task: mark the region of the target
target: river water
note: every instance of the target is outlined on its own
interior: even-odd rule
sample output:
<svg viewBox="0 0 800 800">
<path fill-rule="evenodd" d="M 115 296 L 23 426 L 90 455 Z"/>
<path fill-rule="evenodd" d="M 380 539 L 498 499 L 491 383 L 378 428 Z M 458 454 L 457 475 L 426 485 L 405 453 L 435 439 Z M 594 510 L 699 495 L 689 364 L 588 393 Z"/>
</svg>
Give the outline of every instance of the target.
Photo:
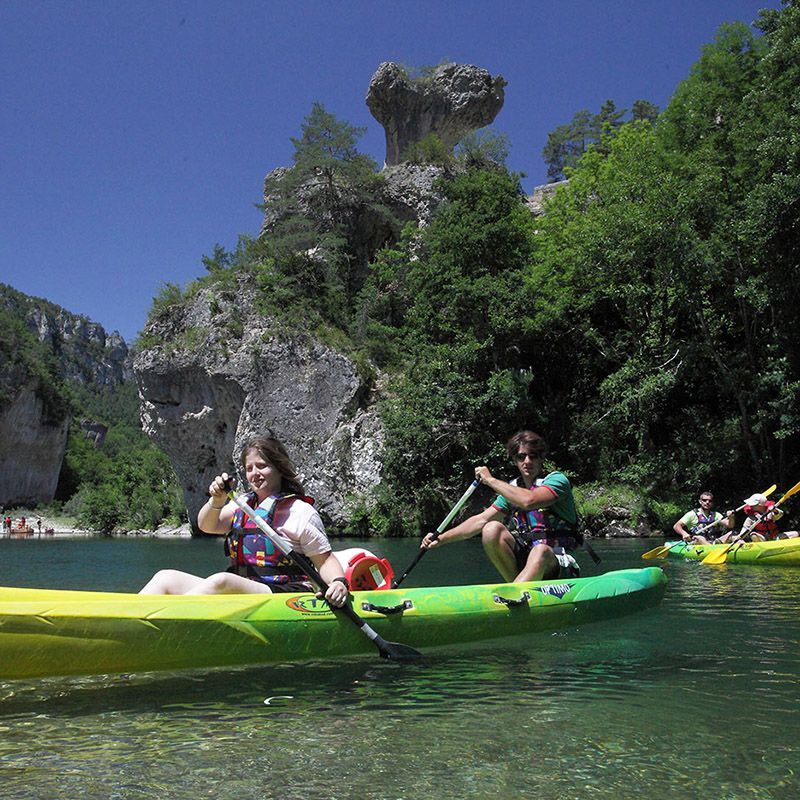
<svg viewBox="0 0 800 800">
<path fill-rule="evenodd" d="M 659 609 L 559 633 L 442 650 L 418 663 L 401 664 L 370 657 L 248 668 L 0 683 L 0 796 L 4 798 L 172 798 L 236 798 L 427 800 L 450 798 L 647 798 L 798 798 L 800 680 L 800 569 L 735 565 L 712 568 L 694 562 L 642 562 L 639 555 L 659 542 L 597 542 L 603 562 L 598 568 L 580 554 L 584 573 L 662 563 L 671 581 Z M 130 591 L 138 589 L 157 567 L 172 566 L 207 574 L 222 566 L 219 541 L 93 540 L 0 541 L 0 584 Z M 405 583 L 409 585 L 495 581 L 478 542 L 473 540 L 428 553 Z M 391 539 L 367 543 L 401 573 L 415 553 L 416 542 Z M 363 544 L 346 539 L 335 543 L 336 550 Z"/>
</svg>

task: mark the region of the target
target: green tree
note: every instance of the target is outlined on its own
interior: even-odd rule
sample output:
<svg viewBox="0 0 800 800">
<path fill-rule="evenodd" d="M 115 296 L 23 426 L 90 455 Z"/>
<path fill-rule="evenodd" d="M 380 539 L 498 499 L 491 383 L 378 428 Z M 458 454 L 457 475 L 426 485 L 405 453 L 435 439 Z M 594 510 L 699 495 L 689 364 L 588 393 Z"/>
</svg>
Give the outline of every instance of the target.
<svg viewBox="0 0 800 800">
<path fill-rule="evenodd" d="M 281 276 L 292 283 L 293 294 L 304 302 L 316 297 L 321 302 L 315 303 L 326 320 L 343 327 L 347 325 L 350 306 L 348 299 L 360 289 L 366 273 L 366 261 L 370 254 L 357 239 L 356 233 L 367 220 L 387 238 L 397 234 L 395 218 L 380 199 L 379 188 L 382 180 L 377 173 L 377 166 L 369 157 L 359 153 L 355 144 L 365 130 L 338 119 L 318 103 L 314 103 L 310 113 L 303 122 L 301 137 L 291 139 L 294 146 L 293 168 L 272 173 L 265 182 L 265 209 L 269 230 L 266 236 L 273 257 L 272 268 Z"/>
<path fill-rule="evenodd" d="M 527 383 L 531 380 L 524 322 L 530 301 L 524 278 L 533 247 L 533 220 L 525 207 L 517 178 L 502 170 L 473 170 L 441 183 L 446 198 L 431 223 L 413 244 L 414 258 L 392 255 L 390 277 L 399 284 L 396 292 L 408 303 L 402 311 L 404 368 L 392 381 L 381 415 L 387 425 L 388 445 L 385 463 L 394 490 L 393 502 L 416 510 L 423 518 L 440 510 L 443 490 L 461 483 L 468 464 L 497 455 L 496 429 L 509 430 L 531 417 Z M 406 515 L 405 525 L 412 527 L 420 522 Z"/>
</svg>

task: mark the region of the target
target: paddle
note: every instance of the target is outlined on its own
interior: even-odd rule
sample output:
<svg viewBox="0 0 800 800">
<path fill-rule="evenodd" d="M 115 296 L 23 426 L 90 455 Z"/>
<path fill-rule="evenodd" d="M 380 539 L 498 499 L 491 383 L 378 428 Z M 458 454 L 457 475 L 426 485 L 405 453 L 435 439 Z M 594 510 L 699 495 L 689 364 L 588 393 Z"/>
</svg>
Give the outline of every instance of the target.
<svg viewBox="0 0 800 800">
<path fill-rule="evenodd" d="M 480 482 L 476 478 L 460 498 L 437 528 L 432 539 L 433 542 L 445 531 L 449 524 L 455 516 L 461 509 L 476 489 Z M 419 551 L 414 559 L 402 575 L 394 581 L 393 588 L 398 587 L 425 554 L 428 550 L 425 548 L 420 547 Z"/>
<path fill-rule="evenodd" d="M 641 557 L 644 559 L 650 559 L 661 558 L 665 556 L 673 549 L 680 545 L 685 545 L 688 543 L 682 540 L 667 546 L 662 545 L 645 552 Z"/>
<path fill-rule="evenodd" d="M 301 553 L 295 551 L 290 541 L 279 534 L 245 502 L 239 499 L 232 490 L 232 478 L 225 481 L 225 487 L 228 491 L 228 496 L 273 543 L 285 555 L 298 565 L 323 595 L 327 591 L 328 585 L 319 573 L 311 560 Z M 334 614 L 344 617 L 356 625 L 359 629 L 378 649 L 381 657 L 388 659 L 409 660 L 421 658 L 422 654 L 414 648 L 398 643 L 386 641 L 356 614 L 349 602 L 343 607 L 330 606 Z"/>
<path fill-rule="evenodd" d="M 728 553 L 735 547 L 741 547 L 744 543 L 742 538 L 744 534 L 739 534 L 735 541 L 728 546 L 718 551 L 714 551 L 701 560 L 700 564 L 715 565 L 725 563 Z M 757 522 L 773 514 L 775 510 L 781 505 L 783 501 L 800 491 L 800 482 L 798 482 L 781 497 L 770 511 L 758 517 Z"/>
</svg>

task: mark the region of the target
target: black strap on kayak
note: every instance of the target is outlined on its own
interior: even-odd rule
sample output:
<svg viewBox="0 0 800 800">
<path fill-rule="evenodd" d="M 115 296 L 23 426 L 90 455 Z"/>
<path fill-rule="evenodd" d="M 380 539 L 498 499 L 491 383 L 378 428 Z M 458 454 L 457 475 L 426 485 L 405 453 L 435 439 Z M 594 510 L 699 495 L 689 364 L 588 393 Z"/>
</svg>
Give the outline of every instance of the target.
<svg viewBox="0 0 800 800">
<path fill-rule="evenodd" d="M 525 591 L 520 599 L 514 599 L 504 598 L 499 595 L 494 595 L 493 597 L 494 603 L 503 604 L 510 608 L 525 606 L 529 605 L 530 598 L 531 596 L 529 592 Z"/>
<path fill-rule="evenodd" d="M 411 600 L 404 600 L 402 603 L 395 606 L 376 606 L 369 602 L 362 602 L 361 607 L 362 611 L 371 611 L 385 615 L 390 615 L 401 612 L 405 610 L 414 608 Z"/>
</svg>

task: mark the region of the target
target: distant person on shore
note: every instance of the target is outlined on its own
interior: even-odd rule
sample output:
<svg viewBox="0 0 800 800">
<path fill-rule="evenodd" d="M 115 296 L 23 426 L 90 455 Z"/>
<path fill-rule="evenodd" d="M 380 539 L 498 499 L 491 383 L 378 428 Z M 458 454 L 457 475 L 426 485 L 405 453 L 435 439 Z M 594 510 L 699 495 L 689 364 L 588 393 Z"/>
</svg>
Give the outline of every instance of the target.
<svg viewBox="0 0 800 800">
<path fill-rule="evenodd" d="M 673 529 L 685 543 L 708 544 L 726 539 L 725 531 L 733 531 L 735 511 L 729 509 L 724 516 L 721 512 L 713 511 L 714 501 L 713 494 L 709 491 L 702 491 L 699 496 L 699 506 L 687 512 L 674 524 Z M 714 528 L 709 528 L 701 534 L 697 532 L 713 524 Z M 715 533 L 719 533 L 720 537 L 715 537 Z"/>
<path fill-rule="evenodd" d="M 198 514 L 198 526 L 206 533 L 225 537 L 225 549 L 231 563 L 227 571 L 216 573 L 206 578 L 171 569 L 159 571 L 139 593 L 144 594 L 227 594 L 314 591 L 309 578 L 264 535 L 234 502 L 228 500 L 225 485 L 229 475 L 223 473 L 213 479 L 209 487 L 210 498 Z M 252 491 L 242 497 L 274 530 L 290 541 L 295 549 L 308 557 L 329 586 L 324 598 L 333 606 L 342 606 L 347 602 L 349 588 L 342 566 L 333 553 L 321 519 L 307 497 L 284 446 L 276 439 L 268 437 L 252 437 L 243 447 L 241 463 Z"/>
<path fill-rule="evenodd" d="M 783 516 L 783 512 L 774 501 L 769 501 L 765 495 L 757 493 L 744 500 L 745 519 L 741 530 L 734 540 L 768 541 L 778 539 L 797 538 L 799 534 L 795 531 L 781 532 L 777 523 Z"/>
<path fill-rule="evenodd" d="M 498 495 L 490 506 L 435 538 L 435 533 L 428 533 L 421 542 L 422 548 L 431 548 L 472 537 L 480 533 L 485 552 L 505 581 L 517 582 L 575 576 L 580 573 L 577 563 L 569 553 L 581 544 L 582 538 L 577 530 L 577 515 L 570 482 L 564 474 L 554 471 L 539 479 L 548 447 L 545 441 L 539 434 L 524 429 L 514 434 L 507 442 L 507 454 L 520 475 L 509 483 L 493 476 L 487 466 L 475 467 L 475 477 Z"/>
</svg>

